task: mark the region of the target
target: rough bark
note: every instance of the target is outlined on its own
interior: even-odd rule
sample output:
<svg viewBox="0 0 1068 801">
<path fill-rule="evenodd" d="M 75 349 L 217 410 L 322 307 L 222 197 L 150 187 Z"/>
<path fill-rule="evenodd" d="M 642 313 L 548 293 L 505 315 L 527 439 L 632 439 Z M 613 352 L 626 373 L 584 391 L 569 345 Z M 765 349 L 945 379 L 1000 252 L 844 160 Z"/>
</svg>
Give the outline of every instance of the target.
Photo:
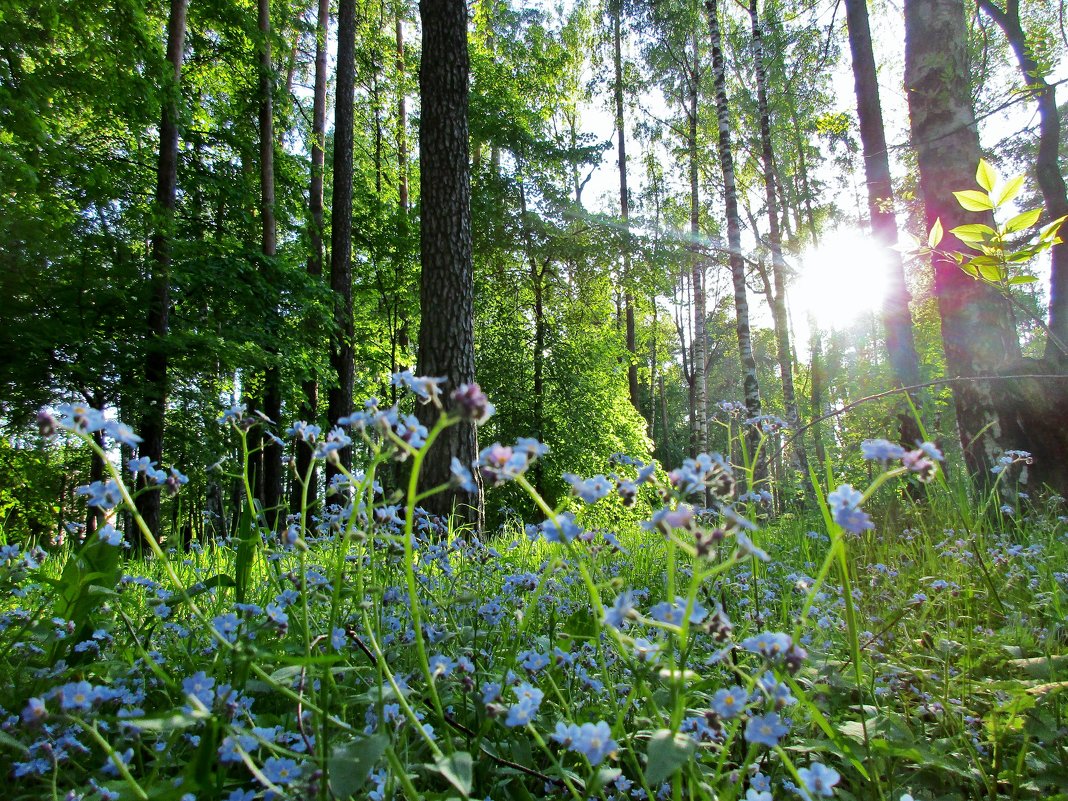
<svg viewBox="0 0 1068 801">
<path fill-rule="evenodd" d="M 718 126 L 718 152 L 723 179 L 728 241 L 729 261 L 732 277 L 736 315 L 736 329 L 743 376 L 744 400 L 749 417 L 755 417 L 761 413 L 761 403 L 755 358 L 753 353 L 745 276 L 745 265 L 741 248 L 741 226 L 733 154 L 730 137 L 730 122 L 724 61 L 716 0 L 709 0 L 705 4 L 709 23 Z"/>
<path fill-rule="evenodd" d="M 692 348 L 694 403 L 692 456 L 708 448 L 706 360 L 707 344 L 707 313 L 704 281 L 706 268 L 705 257 L 700 242 L 699 158 L 697 140 L 699 104 L 697 80 L 691 80 L 688 115 L 689 121 L 688 147 L 690 193 L 690 261 L 693 298 L 694 332 Z"/>
<path fill-rule="evenodd" d="M 639 399 L 638 370 L 634 300 L 632 287 L 629 221 L 630 216 L 626 153 L 626 131 L 624 105 L 621 20 L 622 14 L 622 0 L 613 0 L 613 33 L 614 95 L 619 184 L 620 212 L 624 232 L 623 265 L 623 281 L 626 331 L 625 335 L 628 354 L 628 389 L 631 403 L 637 412 L 641 414 Z"/>
<path fill-rule="evenodd" d="M 261 249 L 264 260 L 264 269 L 269 281 L 273 276 L 273 263 L 277 250 L 277 233 L 275 205 L 273 98 L 274 72 L 271 56 L 270 0 L 258 0 L 259 60 L 259 116 Z M 281 504 L 282 492 L 282 446 L 274 439 L 269 437 L 265 439 L 263 454 L 263 492 L 261 500 L 270 525 L 274 527 Z M 263 413 L 275 423 L 281 423 L 281 381 L 274 347 L 268 347 L 269 362 L 264 377 Z M 272 323 L 278 309 L 271 308 L 266 311 Z M 268 331 L 275 327 L 269 323 Z"/>
<path fill-rule="evenodd" d="M 991 0 L 978 0 L 978 6 L 1001 28 L 1013 51 L 1025 83 L 1037 102 L 1040 128 L 1038 151 L 1035 162 L 1035 171 L 1049 222 L 1068 215 L 1068 193 L 1059 161 L 1060 135 L 1060 117 L 1057 105 L 1055 86 L 1047 82 L 1029 44 L 1020 17 L 1018 0 L 1007 0 L 1004 9 Z M 1068 343 L 1068 244 L 1061 243 L 1054 246 L 1051 252 L 1052 259 L 1049 310 L 1049 327 L 1053 336 L 1047 339 L 1044 359 L 1060 366 L 1068 365 L 1068 355 L 1058 343 Z"/>
<path fill-rule="evenodd" d="M 786 418 L 792 428 L 798 429 L 799 418 L 794 381 L 794 367 L 786 302 L 785 278 L 786 266 L 783 258 L 778 199 L 775 182 L 776 170 L 772 139 L 763 35 L 759 18 L 757 0 L 750 0 L 749 10 L 754 51 L 755 78 L 757 89 L 763 179 L 769 226 L 768 243 L 771 255 L 771 272 L 772 284 L 768 299 L 771 308 L 777 346 L 777 359 L 780 369 Z M 800 436 L 791 450 L 791 460 L 807 488 L 809 480 L 808 462 Z"/>
<path fill-rule="evenodd" d="M 340 0 L 338 16 L 338 53 L 337 57 L 332 196 L 331 203 L 331 259 L 330 282 L 334 300 L 334 333 L 331 339 L 330 363 L 335 382 L 328 393 L 328 420 L 331 425 L 352 413 L 354 385 L 354 369 L 352 289 L 352 200 L 356 11 L 356 0 Z M 352 452 L 350 447 L 340 451 L 340 463 L 348 470 L 352 464 Z M 326 474 L 328 484 L 340 471 L 328 462 Z"/>
<path fill-rule="evenodd" d="M 325 156 L 325 137 L 327 74 L 327 53 L 330 4 L 329 0 L 318 0 L 316 31 L 315 65 L 313 99 L 309 210 L 310 217 L 309 232 L 310 249 L 306 269 L 309 276 L 316 281 L 320 280 L 323 273 L 324 178 Z M 316 499 L 318 492 L 318 475 L 312 464 L 312 450 L 310 445 L 298 441 L 296 451 L 296 474 L 302 481 L 311 469 L 307 493 L 310 501 Z M 318 415 L 318 380 L 313 374 L 302 385 L 302 403 L 299 415 L 303 419 L 314 423 Z M 290 507 L 294 512 L 300 509 L 302 488 L 296 481 L 291 496 Z"/>
<path fill-rule="evenodd" d="M 148 337 L 146 344 L 144 371 L 144 405 L 140 428 L 141 442 L 138 453 L 159 463 L 162 459 L 165 415 L 168 387 L 168 356 L 165 341 L 169 328 L 171 241 L 177 194 L 178 132 L 178 108 L 186 26 L 187 0 L 171 0 L 168 22 L 166 59 L 172 68 L 160 123 L 160 143 L 155 200 L 158 219 L 151 241 L 151 291 L 147 321 Z M 139 494 L 137 501 L 138 510 L 150 530 L 158 536 L 160 528 L 160 494 L 153 490 Z M 144 488 L 144 478 L 140 475 L 137 488 Z"/>
<path fill-rule="evenodd" d="M 980 150 L 969 85 L 963 0 L 906 0 L 906 79 L 913 144 L 917 152 L 921 189 L 928 229 L 939 219 L 946 232 L 959 225 L 978 222 L 991 224 L 990 216 L 963 211 L 951 192 L 973 185 Z M 947 368 L 951 376 L 985 376 L 1003 369 L 1019 358 L 1019 346 L 1007 301 L 994 290 L 964 273 L 951 257 L 936 252 L 932 260 Z M 994 396 L 1005 389 L 988 381 L 979 380 L 956 383 L 953 390 L 959 434 L 967 466 L 983 487 L 999 453 L 1021 439 L 1011 419 L 999 414 Z M 961 243 L 948 233 L 939 246 L 942 251 L 963 250 Z"/>
<path fill-rule="evenodd" d="M 469 68 L 466 3 L 462 0 L 421 0 L 422 58 L 419 74 L 421 105 L 420 133 L 421 259 L 421 320 L 418 362 L 420 375 L 448 378 L 447 390 L 475 380 L 473 317 L 473 274 L 470 217 L 470 180 L 468 118 Z M 447 429 L 431 449 L 423 466 L 422 486 L 431 487 L 448 482 L 451 458 L 455 457 L 468 466 L 477 456 L 476 430 L 472 423 L 464 422 Z M 443 515 L 455 511 L 462 518 L 477 525 L 481 520 L 482 493 L 471 494 L 452 489 L 426 499 L 427 510 Z M 439 412 L 431 406 L 421 406 L 418 413 L 425 424 L 432 425 Z"/>
<path fill-rule="evenodd" d="M 911 386 L 920 383 L 919 363 L 909 305 L 910 297 L 905 280 L 904 268 L 900 253 L 893 249 L 898 237 L 897 225 L 893 207 L 894 201 L 875 62 L 874 58 L 866 0 L 845 0 L 852 65 L 868 196 L 869 217 L 873 236 L 883 247 L 886 286 L 882 314 L 887 350 L 898 386 Z M 911 447 L 920 432 L 910 412 L 901 416 L 899 433 L 903 444 Z M 914 393 L 910 395 L 915 408 L 920 409 L 920 396 Z"/>
</svg>

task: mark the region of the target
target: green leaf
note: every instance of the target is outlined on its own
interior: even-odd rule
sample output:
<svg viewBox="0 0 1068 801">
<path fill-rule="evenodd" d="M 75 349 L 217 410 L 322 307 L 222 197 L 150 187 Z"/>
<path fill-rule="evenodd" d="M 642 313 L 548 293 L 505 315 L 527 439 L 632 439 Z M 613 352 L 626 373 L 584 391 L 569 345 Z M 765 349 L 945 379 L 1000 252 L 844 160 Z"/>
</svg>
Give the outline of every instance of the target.
<svg viewBox="0 0 1068 801">
<path fill-rule="evenodd" d="M 188 712 L 182 711 L 167 715 L 137 718 L 127 718 L 123 720 L 123 725 L 143 731 L 156 732 L 168 732 L 193 726 L 210 717 L 209 713 L 192 709 Z"/>
<path fill-rule="evenodd" d="M 335 745 L 328 760 L 329 784 L 335 796 L 341 799 L 345 799 L 356 794 L 365 784 L 370 773 L 381 758 L 389 742 L 388 736 L 377 734 L 358 740 L 354 740 Z"/>
<path fill-rule="evenodd" d="M 684 735 L 674 735 L 670 730 L 660 729 L 652 735 L 647 748 L 647 762 L 645 777 L 650 786 L 657 786 L 674 774 L 680 767 L 691 759 L 695 747 L 693 741 Z"/>
<path fill-rule="evenodd" d="M 1007 281 L 1011 285 L 1017 285 L 1037 282 L 1039 278 L 1029 275 L 1019 275 L 1011 278 Z"/>
<path fill-rule="evenodd" d="M 1000 265 L 983 263 L 979 265 L 979 272 L 982 278 L 991 282 L 999 282 L 1004 278 Z"/>
<path fill-rule="evenodd" d="M 965 210 L 977 212 L 993 210 L 994 206 L 990 198 L 986 193 L 975 190 L 965 190 L 963 191 L 957 191 L 953 193 L 959 203 Z"/>
<path fill-rule="evenodd" d="M 1012 233 L 1032 227 L 1038 220 L 1041 215 L 1041 209 L 1034 209 L 1022 213 L 1010 219 L 1005 225 L 1005 233 Z"/>
<path fill-rule="evenodd" d="M 1044 227 L 1040 235 L 1040 241 L 1044 242 L 1055 239 L 1058 230 L 1068 217 L 1061 217 Z"/>
<path fill-rule="evenodd" d="M 996 193 L 992 193 L 990 199 L 996 206 L 1001 206 L 1017 197 L 1022 190 L 1024 185 L 1024 176 L 1021 175 L 1011 179 L 1002 187 Z"/>
<path fill-rule="evenodd" d="M 939 244 L 943 237 L 943 227 L 940 218 L 937 218 L 929 233 L 928 240 L 928 246 L 932 248 L 936 247 Z"/>
<path fill-rule="evenodd" d="M 997 232 L 990 226 L 983 224 L 968 224 L 953 228 L 950 232 L 952 234 L 962 241 L 968 244 L 981 244 L 986 242 L 997 235 Z"/>
<path fill-rule="evenodd" d="M 980 159 L 976 175 L 976 181 L 986 192 L 991 192 L 998 181 L 998 175 L 991 165 L 984 159 Z"/>
<path fill-rule="evenodd" d="M 438 758 L 435 762 L 435 767 L 465 798 L 470 796 L 473 782 L 473 761 L 469 752 L 458 751 L 449 756 Z"/>
</svg>

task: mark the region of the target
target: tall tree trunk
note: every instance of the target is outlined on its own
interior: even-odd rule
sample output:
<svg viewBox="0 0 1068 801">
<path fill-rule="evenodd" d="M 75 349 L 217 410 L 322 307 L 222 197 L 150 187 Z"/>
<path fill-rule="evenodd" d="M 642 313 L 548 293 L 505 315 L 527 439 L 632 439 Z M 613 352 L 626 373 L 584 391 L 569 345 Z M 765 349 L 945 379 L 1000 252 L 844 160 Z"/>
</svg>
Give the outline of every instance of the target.
<svg viewBox="0 0 1068 801">
<path fill-rule="evenodd" d="M 810 313 L 809 318 L 811 363 L 810 370 L 810 405 L 813 422 L 811 426 L 816 458 L 819 466 L 816 474 L 821 473 L 826 463 L 826 453 L 823 435 L 823 424 L 819 420 L 825 412 L 826 403 L 825 398 L 827 378 L 827 373 L 823 352 L 822 334 L 813 317 Z"/>
<path fill-rule="evenodd" d="M 1056 101 L 1055 86 L 1047 82 L 1029 44 L 1020 19 L 1018 0 L 1007 0 L 1004 10 L 992 0 L 978 0 L 979 7 L 1001 28 L 1014 52 L 1024 81 L 1035 97 L 1038 107 L 1040 130 L 1039 145 L 1035 163 L 1035 171 L 1049 221 L 1068 215 L 1068 194 L 1059 162 L 1060 134 L 1060 116 Z M 1053 337 L 1047 339 L 1044 358 L 1048 361 L 1059 366 L 1068 365 L 1068 355 L 1057 342 L 1068 343 L 1068 245 L 1062 243 L 1054 246 L 1051 252 L 1052 259 L 1049 310 L 1049 326 Z"/>
<path fill-rule="evenodd" d="M 920 383 L 919 360 L 915 345 L 913 324 L 909 307 L 910 296 L 907 288 L 901 255 L 894 247 L 899 236 L 893 207 L 894 201 L 876 69 L 871 38 L 866 0 L 845 0 L 850 48 L 867 187 L 870 223 L 874 237 L 883 247 L 886 286 L 882 314 L 887 350 L 898 386 L 911 386 Z M 919 429 L 911 412 L 900 416 L 900 439 L 904 445 L 911 447 L 919 436 Z M 910 397 L 918 411 L 920 407 L 920 395 L 911 392 Z"/>
<path fill-rule="evenodd" d="M 327 72 L 327 54 L 330 6 L 329 0 L 318 0 L 317 16 L 312 128 L 310 185 L 309 200 L 310 223 L 309 228 L 310 250 L 306 268 L 309 276 L 316 281 L 321 280 L 323 272 L 323 242 L 326 94 L 328 77 Z M 301 418 L 314 423 L 318 415 L 318 382 L 314 373 L 302 384 L 303 398 L 300 413 Z M 296 473 L 302 481 L 312 466 L 312 449 L 309 444 L 297 442 Z M 318 471 L 312 468 L 307 493 L 311 502 L 318 495 Z M 301 509 L 301 485 L 295 481 L 289 508 L 295 512 Z"/>
<path fill-rule="evenodd" d="M 640 415 L 635 313 L 631 271 L 631 243 L 629 233 L 629 199 L 626 154 L 626 133 L 624 103 L 621 20 L 622 16 L 622 0 L 615 0 L 612 5 L 615 121 L 618 140 L 617 145 L 620 206 L 624 235 L 623 262 L 623 279 L 626 334 L 626 348 L 628 352 L 628 385 L 631 404 Z"/>
<path fill-rule="evenodd" d="M 741 248 L 741 226 L 733 154 L 730 138 L 730 120 L 726 84 L 725 69 L 717 7 L 717 0 L 707 0 L 705 6 L 709 22 L 718 126 L 718 145 L 720 164 L 724 182 L 724 192 L 728 239 L 729 261 L 732 277 L 736 315 L 736 327 L 740 358 L 743 374 L 744 401 L 749 417 L 757 417 L 761 412 L 761 402 L 750 328 L 744 261 Z M 750 443 L 755 444 L 755 427 L 750 432 Z"/>
<path fill-rule="evenodd" d="M 754 61 L 760 122 L 761 154 L 766 203 L 769 223 L 769 246 L 771 254 L 773 292 L 769 293 L 768 300 L 771 307 L 777 345 L 777 358 L 780 368 L 786 417 L 791 427 L 796 430 L 800 426 L 794 381 L 794 368 L 786 301 L 785 278 L 786 265 L 783 258 L 778 201 L 775 183 L 776 169 L 771 134 L 771 119 L 768 100 L 767 75 L 762 31 L 758 13 L 757 0 L 750 0 L 749 11 L 754 49 Z M 808 487 L 810 479 L 807 456 L 799 433 L 792 449 L 792 465 L 801 475 L 804 486 Z"/>
<path fill-rule="evenodd" d="M 401 214 L 401 223 L 403 231 L 407 231 L 407 218 L 409 207 L 408 147 L 407 124 L 407 109 L 405 49 L 402 11 L 398 8 L 395 21 L 396 65 L 398 86 L 397 109 L 397 147 L 398 169 L 398 201 Z"/>
<path fill-rule="evenodd" d="M 963 0 L 905 0 L 906 46 L 905 80 L 909 102 L 912 137 L 918 158 L 921 190 L 928 229 L 939 219 L 945 231 L 966 223 L 992 223 L 989 213 L 981 216 L 962 210 L 951 192 L 972 186 L 980 152 L 969 82 Z M 964 273 L 950 256 L 936 253 L 932 260 L 948 372 L 954 376 L 980 376 L 993 374 L 1019 357 L 1019 346 L 1007 301 L 994 290 Z M 983 486 L 989 481 L 997 456 L 1017 439 L 1009 421 L 997 414 L 995 394 L 1004 388 L 979 380 L 956 383 L 953 390 L 960 438 L 968 468 Z M 942 251 L 963 250 L 958 240 L 947 233 L 940 246 Z"/>
<path fill-rule="evenodd" d="M 268 283 L 273 283 L 277 245 L 275 206 L 273 106 L 274 72 L 271 57 L 271 43 L 270 0 L 258 0 L 259 60 L 259 128 L 261 201 L 260 206 L 262 251 Z M 263 454 L 263 487 L 262 504 L 270 526 L 274 528 L 281 505 L 282 489 L 282 447 L 272 436 L 265 439 Z M 281 423 L 281 382 L 275 349 L 271 346 L 268 350 L 269 361 L 264 378 L 263 413 L 276 424 Z M 268 331 L 275 331 L 277 310 L 273 305 L 268 311 L 269 318 Z"/>
<path fill-rule="evenodd" d="M 447 377 L 449 390 L 475 379 L 473 320 L 473 274 L 470 217 L 470 180 L 468 123 L 469 67 L 467 35 L 467 7 L 464 0 L 420 0 L 423 48 L 419 74 L 421 103 L 420 142 L 421 252 L 419 371 L 422 375 Z M 472 423 L 465 421 L 446 430 L 432 448 L 423 466 L 422 486 L 431 487 L 448 482 L 452 457 L 469 466 L 477 456 L 476 430 Z M 430 512 L 447 514 L 454 510 L 465 520 L 479 525 L 482 518 L 482 496 L 451 489 L 427 499 L 426 506 Z M 424 423 L 432 425 L 439 412 L 431 406 L 420 406 L 418 412 Z"/>
<path fill-rule="evenodd" d="M 688 147 L 690 191 L 690 261 L 693 298 L 694 332 L 692 347 L 692 366 L 694 379 L 693 436 L 691 456 L 708 449 L 706 360 L 707 346 L 707 321 L 706 296 L 704 284 L 705 270 L 705 257 L 700 241 L 699 159 L 697 137 L 698 127 L 699 99 L 697 79 L 691 78 L 688 114 L 689 122 Z"/>
<path fill-rule="evenodd" d="M 143 440 L 139 447 L 139 455 L 158 462 L 162 461 L 165 413 L 168 388 L 168 357 L 165 340 L 169 329 L 171 241 L 176 204 L 178 149 L 178 116 L 186 23 L 187 0 L 171 0 L 168 22 L 168 33 L 166 58 L 171 68 L 160 125 L 160 143 L 155 201 L 159 218 L 151 242 L 151 292 L 147 322 L 148 334 L 145 357 L 144 405 L 140 431 Z M 138 510 L 150 530 L 158 536 L 160 529 L 160 493 L 154 489 L 140 494 L 137 499 Z M 144 477 L 142 473 L 138 479 L 138 489 L 144 489 Z"/>
<path fill-rule="evenodd" d="M 328 418 L 330 425 L 352 414 L 354 383 L 354 369 L 352 289 L 352 202 L 356 11 L 356 0 L 340 0 L 338 15 L 338 53 L 337 57 L 332 196 L 331 207 L 331 263 L 330 282 L 334 300 L 334 334 L 331 340 L 330 362 L 336 383 L 328 392 Z M 340 463 L 346 470 L 352 467 L 351 446 L 340 451 Z M 328 483 L 341 471 L 329 462 L 325 471 Z"/>
</svg>

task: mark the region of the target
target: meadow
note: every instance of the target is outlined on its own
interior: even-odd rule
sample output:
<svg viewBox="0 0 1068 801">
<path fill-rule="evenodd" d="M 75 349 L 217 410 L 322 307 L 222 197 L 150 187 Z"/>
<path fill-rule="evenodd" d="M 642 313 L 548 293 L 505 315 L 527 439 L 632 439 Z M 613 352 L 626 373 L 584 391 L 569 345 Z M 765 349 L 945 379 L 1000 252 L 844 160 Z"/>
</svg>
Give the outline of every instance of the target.
<svg viewBox="0 0 1068 801">
<path fill-rule="evenodd" d="M 255 502 L 241 461 L 222 466 L 248 490 L 228 535 L 188 544 L 157 541 L 134 513 L 137 532 L 122 533 L 110 522 L 57 543 L 10 543 L 0 549 L 0 757 L 5 799 L 371 799 L 672 799 L 865 799 L 910 800 L 1068 798 L 1068 622 L 1068 522 L 1063 500 L 1018 492 L 1027 454 L 1005 455 L 989 493 L 976 501 L 959 469 L 927 442 L 910 452 L 883 440 L 864 442 L 872 482 L 856 488 L 836 479 L 833 464 L 819 469 L 813 507 L 769 512 L 767 494 L 752 490 L 757 453 L 734 466 L 718 455 L 702 455 L 671 471 L 620 455 L 597 477 L 570 476 L 573 497 L 550 509 L 526 477 L 545 447 L 531 440 L 486 446 L 476 467 L 487 487 L 513 481 L 529 493 L 542 514 L 478 536 L 421 512 L 417 492 L 383 497 L 376 473 L 399 460 L 416 475 L 429 446 L 455 418 L 444 415 L 429 432 L 413 419 L 370 403 L 340 430 L 297 424 L 285 436 L 312 444 L 320 465 L 353 439 L 366 457 L 324 509 L 310 503 L 273 533 Z M 63 407 L 40 418 L 44 432 L 79 439 L 106 458 L 109 475 L 83 492 L 100 509 L 132 512 L 134 479 L 180 497 L 183 475 L 142 462 L 117 463 L 112 444 L 137 440 L 132 431 L 91 408 Z M 220 416 L 248 461 L 249 431 L 264 424 L 237 406 Z M 773 419 L 732 422 L 739 439 L 749 425 L 775 426 Z M 472 482 L 467 466 L 454 464 L 454 482 Z M 416 378 L 408 387 L 433 401 Z"/>
</svg>

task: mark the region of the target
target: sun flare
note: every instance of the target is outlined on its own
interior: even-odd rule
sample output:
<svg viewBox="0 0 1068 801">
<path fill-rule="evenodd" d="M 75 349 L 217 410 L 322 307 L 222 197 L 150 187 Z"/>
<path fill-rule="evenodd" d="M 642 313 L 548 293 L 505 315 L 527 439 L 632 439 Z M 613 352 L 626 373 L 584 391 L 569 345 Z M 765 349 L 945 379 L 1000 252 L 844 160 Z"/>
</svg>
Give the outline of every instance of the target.
<svg viewBox="0 0 1068 801">
<path fill-rule="evenodd" d="M 825 330 L 841 329 L 863 316 L 880 308 L 886 293 L 886 253 L 870 234 L 850 228 L 839 228 L 825 234 L 817 246 L 802 253 L 798 261 L 797 276 L 789 291 L 795 326 L 808 329 L 810 317 L 818 327 Z"/>
</svg>

